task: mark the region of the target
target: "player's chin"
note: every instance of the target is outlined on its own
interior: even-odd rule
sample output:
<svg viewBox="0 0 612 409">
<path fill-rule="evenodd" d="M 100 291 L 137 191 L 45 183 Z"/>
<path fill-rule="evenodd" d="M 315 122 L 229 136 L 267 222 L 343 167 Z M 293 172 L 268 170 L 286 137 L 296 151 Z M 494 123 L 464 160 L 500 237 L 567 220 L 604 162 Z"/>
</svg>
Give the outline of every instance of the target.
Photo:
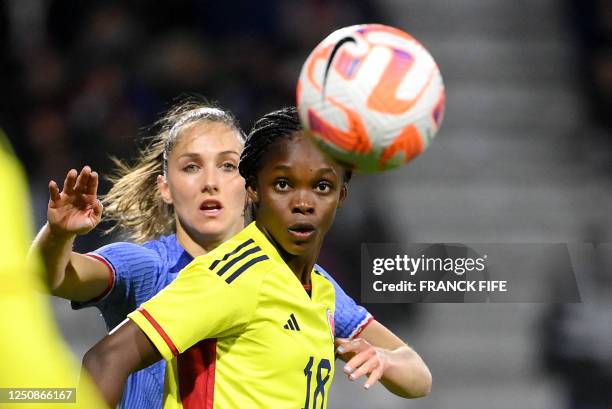
<svg viewBox="0 0 612 409">
<path fill-rule="evenodd" d="M 316 244 L 317 240 L 297 240 L 293 239 L 288 241 L 285 250 L 289 253 L 295 256 L 300 256 L 310 254 L 318 248 Z"/>
<path fill-rule="evenodd" d="M 311 254 L 312 250 L 312 246 L 301 243 L 295 243 L 297 244 L 292 244 L 288 247 L 290 248 L 285 249 L 288 253 L 294 256 L 303 256 Z"/>
<path fill-rule="evenodd" d="M 214 237 L 215 236 L 224 235 L 229 229 L 228 223 L 221 219 L 204 219 L 199 225 L 199 233 L 205 236 L 210 236 Z"/>
</svg>

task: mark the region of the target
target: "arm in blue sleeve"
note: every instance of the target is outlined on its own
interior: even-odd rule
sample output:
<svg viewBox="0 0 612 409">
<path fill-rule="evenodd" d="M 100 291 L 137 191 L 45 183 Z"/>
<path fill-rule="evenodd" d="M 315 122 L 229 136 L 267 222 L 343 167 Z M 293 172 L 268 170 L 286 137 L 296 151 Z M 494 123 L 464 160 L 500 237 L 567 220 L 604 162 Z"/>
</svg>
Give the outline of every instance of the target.
<svg viewBox="0 0 612 409">
<path fill-rule="evenodd" d="M 124 320 L 128 313 L 134 310 L 143 302 L 149 299 L 156 293 L 160 277 L 163 272 L 163 263 L 162 258 L 158 252 L 150 248 L 131 243 L 119 242 L 102 247 L 90 254 L 107 264 L 113 276 L 112 286 L 103 298 L 85 302 L 71 302 L 72 309 L 79 309 L 91 306 L 95 306 L 99 308 L 107 324 L 107 328 L 112 328 Z"/>
<path fill-rule="evenodd" d="M 358 334 L 373 318 L 369 312 L 363 307 L 359 305 L 348 295 L 344 291 L 334 279 L 322 268 L 318 265 L 315 265 L 315 270 L 319 272 L 329 280 L 333 284 L 336 294 L 336 304 L 334 320 L 335 320 L 335 336 L 338 338 L 351 338 Z"/>
</svg>

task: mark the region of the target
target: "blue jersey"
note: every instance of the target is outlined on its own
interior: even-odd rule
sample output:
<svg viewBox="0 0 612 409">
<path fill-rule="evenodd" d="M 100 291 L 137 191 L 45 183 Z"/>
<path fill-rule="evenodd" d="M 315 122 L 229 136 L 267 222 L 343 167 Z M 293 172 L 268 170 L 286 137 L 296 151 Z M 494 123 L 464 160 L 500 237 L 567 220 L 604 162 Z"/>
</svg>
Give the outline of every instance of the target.
<svg viewBox="0 0 612 409">
<path fill-rule="evenodd" d="M 123 321 L 127 315 L 155 295 L 174 280 L 182 269 L 194 259 L 180 246 L 174 234 L 140 245 L 124 242 L 109 244 L 90 254 L 107 265 L 111 274 L 112 284 L 103 297 L 86 303 L 72 302 L 72 308 L 77 309 L 92 306 L 99 308 L 108 329 L 112 329 Z M 164 392 L 164 382 L 166 361 L 160 361 L 133 374 L 127 379 L 120 407 L 127 409 L 161 409 Z M 336 291 L 335 336 L 341 338 L 351 338 L 360 332 L 372 319 L 371 315 L 362 307 L 356 304 L 322 268 L 316 265 L 315 269 L 324 275 L 333 285 Z"/>
</svg>

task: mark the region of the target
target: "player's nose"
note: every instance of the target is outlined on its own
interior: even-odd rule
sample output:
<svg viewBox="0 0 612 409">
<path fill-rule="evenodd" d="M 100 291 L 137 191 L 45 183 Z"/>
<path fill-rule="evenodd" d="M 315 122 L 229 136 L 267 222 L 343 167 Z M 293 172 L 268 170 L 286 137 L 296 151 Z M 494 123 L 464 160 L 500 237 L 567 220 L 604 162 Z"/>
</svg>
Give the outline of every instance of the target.
<svg viewBox="0 0 612 409">
<path fill-rule="evenodd" d="M 214 168 L 206 168 L 202 174 L 201 184 L 201 188 L 202 192 L 215 193 L 219 191 L 219 180 L 218 169 Z"/>
<path fill-rule="evenodd" d="M 314 199 L 312 194 L 304 190 L 297 190 L 293 198 L 291 208 L 292 206 L 292 213 L 307 214 L 313 214 L 315 210 Z"/>
</svg>

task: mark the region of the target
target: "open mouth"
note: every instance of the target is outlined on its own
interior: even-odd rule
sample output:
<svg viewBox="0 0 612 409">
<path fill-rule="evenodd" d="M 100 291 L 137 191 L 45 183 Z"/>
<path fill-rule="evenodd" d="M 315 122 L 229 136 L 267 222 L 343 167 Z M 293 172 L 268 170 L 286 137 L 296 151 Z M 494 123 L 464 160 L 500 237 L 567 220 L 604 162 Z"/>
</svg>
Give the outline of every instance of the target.
<svg viewBox="0 0 612 409">
<path fill-rule="evenodd" d="M 289 227 L 289 232 L 295 237 L 299 239 L 307 239 L 311 237 L 315 232 L 315 228 L 313 224 L 307 223 L 297 223 Z"/>
<path fill-rule="evenodd" d="M 223 207 L 219 201 L 210 199 L 211 200 L 206 200 L 201 203 L 200 207 L 200 211 L 207 215 L 212 216 L 216 215 L 220 213 Z"/>
</svg>

